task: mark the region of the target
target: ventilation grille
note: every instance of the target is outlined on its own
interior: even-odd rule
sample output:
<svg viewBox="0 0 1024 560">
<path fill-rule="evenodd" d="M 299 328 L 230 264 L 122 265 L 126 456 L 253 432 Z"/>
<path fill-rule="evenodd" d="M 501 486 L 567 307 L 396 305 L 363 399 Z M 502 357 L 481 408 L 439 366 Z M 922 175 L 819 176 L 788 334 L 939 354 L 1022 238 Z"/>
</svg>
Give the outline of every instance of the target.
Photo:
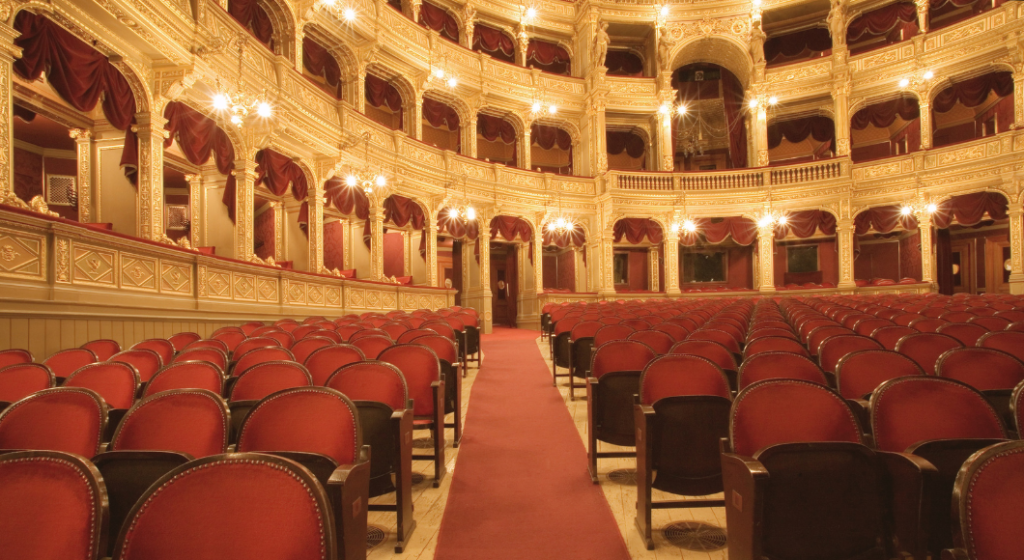
<svg viewBox="0 0 1024 560">
<path fill-rule="evenodd" d="M 369 550 L 377 546 L 384 540 L 386 535 L 383 529 L 374 525 L 367 525 L 366 542 L 366 548 Z"/>
<path fill-rule="evenodd" d="M 666 526 L 663 530 L 664 535 L 671 545 L 687 550 L 709 552 L 725 548 L 727 540 L 726 533 L 721 527 L 699 522 L 677 522 Z"/>
<path fill-rule="evenodd" d="M 47 187 L 48 197 L 47 204 L 59 206 L 74 206 L 77 202 L 76 184 L 77 180 L 76 176 L 56 175 L 47 175 Z"/>
<path fill-rule="evenodd" d="M 166 205 L 165 208 L 166 212 L 167 228 L 169 230 L 186 230 L 188 226 L 189 220 L 188 206 L 184 205 Z"/>
</svg>

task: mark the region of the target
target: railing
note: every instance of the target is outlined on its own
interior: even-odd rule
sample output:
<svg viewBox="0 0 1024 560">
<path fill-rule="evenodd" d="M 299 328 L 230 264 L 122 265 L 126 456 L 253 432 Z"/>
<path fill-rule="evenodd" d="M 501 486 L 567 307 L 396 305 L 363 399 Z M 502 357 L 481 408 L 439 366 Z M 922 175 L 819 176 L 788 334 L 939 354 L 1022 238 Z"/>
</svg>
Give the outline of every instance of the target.
<svg viewBox="0 0 1024 560">
<path fill-rule="evenodd" d="M 670 191 L 675 190 L 674 179 L 673 175 L 669 174 L 645 174 L 641 175 L 618 175 L 617 188 L 628 190 L 663 191 Z"/>
<path fill-rule="evenodd" d="M 684 174 L 680 175 L 681 188 L 685 190 L 712 190 L 731 189 L 754 188 L 764 186 L 764 174 L 760 171 L 740 170 L 742 171 L 731 171 L 720 173 L 694 174 Z"/>
<path fill-rule="evenodd" d="M 842 160 L 830 160 L 821 162 L 814 162 L 797 166 L 781 168 L 771 170 L 771 185 L 777 185 L 797 183 L 806 183 L 839 178 L 842 174 Z"/>
</svg>

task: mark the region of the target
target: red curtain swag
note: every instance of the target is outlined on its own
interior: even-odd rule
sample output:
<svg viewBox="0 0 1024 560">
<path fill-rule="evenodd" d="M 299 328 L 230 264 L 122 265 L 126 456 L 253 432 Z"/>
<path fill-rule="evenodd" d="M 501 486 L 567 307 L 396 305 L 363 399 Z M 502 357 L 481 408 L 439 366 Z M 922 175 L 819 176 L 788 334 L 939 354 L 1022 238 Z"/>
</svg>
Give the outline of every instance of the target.
<svg viewBox="0 0 1024 560">
<path fill-rule="evenodd" d="M 905 121 L 909 121 L 919 118 L 920 114 L 918 102 L 913 98 L 902 98 L 874 104 L 864 108 L 855 113 L 851 120 L 851 129 L 860 130 L 866 129 L 869 125 L 880 128 L 889 127 L 899 117 Z"/>
<path fill-rule="evenodd" d="M 479 235 L 479 223 L 475 220 L 469 222 L 465 222 L 460 219 L 452 219 L 445 210 L 440 213 L 437 220 L 438 233 L 447 233 L 456 239 L 476 240 Z"/>
<path fill-rule="evenodd" d="M 507 241 L 513 241 L 518 239 L 524 242 L 530 242 L 532 238 L 532 231 L 528 223 L 518 217 L 502 216 L 497 216 L 491 220 L 490 227 L 490 237 L 493 241 L 500 234 L 503 239 Z"/>
<path fill-rule="evenodd" d="M 320 44 L 308 37 L 303 38 L 303 63 L 306 70 L 316 76 L 322 76 L 328 86 L 333 89 L 332 94 L 339 99 L 342 99 L 342 92 L 341 69 L 336 59 Z"/>
<path fill-rule="evenodd" d="M 170 136 L 163 142 L 166 149 L 174 140 L 187 160 L 194 165 L 204 165 L 212 156 L 219 173 L 228 176 L 222 201 L 227 207 L 230 219 L 234 223 L 236 216 L 235 200 L 236 192 L 236 180 L 233 174 L 235 152 L 228 136 L 213 120 L 181 102 L 171 101 L 164 110 L 164 117 L 167 121 L 165 128 Z"/>
<path fill-rule="evenodd" d="M 295 199 L 300 201 L 305 199 L 308 191 L 308 185 L 304 171 L 289 157 L 270 149 L 264 149 L 257 153 L 255 157 L 257 177 L 254 185 L 265 184 L 270 191 L 279 196 L 286 194 L 290 183 L 292 188 L 292 193 Z"/>
<path fill-rule="evenodd" d="M 138 163 L 137 136 L 129 130 L 137 110 L 136 101 L 126 78 L 100 53 L 86 43 L 44 16 L 21 10 L 16 18 L 14 28 L 22 34 L 13 43 L 22 49 L 22 57 L 14 62 L 14 71 L 23 78 L 34 82 L 45 72 L 47 81 L 60 96 L 77 110 L 87 113 L 92 111 L 101 100 L 104 115 L 111 125 L 126 132 L 120 165 L 134 185 Z"/>
<path fill-rule="evenodd" d="M 625 237 L 626 241 L 631 244 L 638 244 L 642 242 L 646 236 L 648 241 L 654 244 L 662 243 L 663 237 L 663 233 L 660 225 L 656 222 L 648 218 L 623 218 L 615 223 L 613 232 L 614 234 L 614 242 L 618 243 Z"/>
<path fill-rule="evenodd" d="M 458 114 L 454 109 L 443 103 L 424 97 L 422 107 L 422 113 L 424 118 L 435 128 L 446 128 L 450 131 L 458 131 L 460 127 L 460 120 Z"/>
<path fill-rule="evenodd" d="M 881 234 L 889 233 L 899 226 L 906 230 L 912 230 L 917 229 L 918 225 L 913 215 L 905 215 L 901 213 L 901 208 L 897 206 L 883 206 L 869 209 L 862 212 L 855 217 L 854 222 L 855 232 L 858 236 L 872 230 Z"/>
<path fill-rule="evenodd" d="M 249 29 L 258 40 L 272 50 L 274 49 L 273 37 L 274 29 L 268 14 L 263 7 L 259 6 L 257 0 L 229 0 L 228 7 L 228 13 L 245 28 Z"/>
<path fill-rule="evenodd" d="M 583 247 L 586 242 L 586 238 L 585 233 L 581 227 L 576 227 L 572 230 L 567 232 L 559 231 L 558 232 L 545 229 L 542 235 L 542 240 L 543 246 L 555 246 L 561 248 L 568 247 L 570 244 L 577 247 Z"/>
<path fill-rule="evenodd" d="M 1007 219 L 1007 200 L 1002 194 L 991 192 L 980 192 L 953 197 L 939 204 L 937 210 L 932 216 L 932 221 L 935 227 L 942 229 L 950 227 L 954 218 L 959 225 L 968 226 L 975 225 L 984 220 L 987 213 L 989 219 L 998 220 Z"/>
<path fill-rule="evenodd" d="M 537 145 L 546 150 L 550 150 L 557 145 L 558 149 L 568 150 L 572 147 L 569 133 L 562 129 L 556 127 L 540 125 L 535 123 L 531 127 L 531 140 L 532 144 Z"/>
<path fill-rule="evenodd" d="M 503 143 L 508 144 L 515 144 L 516 140 L 516 133 L 515 129 L 511 123 L 501 118 L 483 114 L 479 114 L 478 119 L 477 132 L 489 141 L 495 141 L 500 138 Z"/>
<path fill-rule="evenodd" d="M 749 245 L 757 239 L 757 227 L 754 221 L 745 217 L 727 217 L 725 218 L 698 218 L 693 220 L 696 226 L 696 231 L 692 232 L 681 231 L 679 243 L 685 246 L 692 246 L 697 244 L 702 236 L 709 243 L 716 244 L 724 241 L 731 237 L 736 243 L 744 246 Z"/>
<path fill-rule="evenodd" d="M 459 43 L 459 26 L 455 19 L 444 9 L 427 2 L 423 2 L 420 7 L 420 23 L 429 29 L 437 31 L 443 36 L 456 43 Z"/>
<path fill-rule="evenodd" d="M 643 62 L 641 58 L 632 52 L 620 50 L 611 50 L 606 54 L 605 66 L 607 69 L 607 75 L 633 77 L 643 77 Z"/>
<path fill-rule="evenodd" d="M 995 92 L 998 97 L 1005 97 L 1013 94 L 1013 83 L 1012 72 L 994 72 L 985 75 L 955 83 L 938 94 L 933 101 L 933 108 L 935 112 L 944 113 L 950 111 L 958 102 L 967 107 L 976 107 L 985 101 L 991 92 Z"/>
<path fill-rule="evenodd" d="M 369 213 L 369 202 L 361 188 L 353 187 L 349 187 L 346 185 L 343 177 L 335 176 L 325 182 L 325 193 L 328 199 L 334 206 L 338 210 L 343 214 L 350 216 L 354 216 L 360 220 L 367 220 Z"/>
<path fill-rule="evenodd" d="M 836 220 L 834 216 L 827 212 L 816 210 L 807 210 L 787 214 L 786 224 L 776 226 L 775 233 L 775 239 L 783 239 L 789 232 L 799 238 L 807 238 L 813 236 L 817 230 L 826 235 L 836 235 Z"/>
<path fill-rule="evenodd" d="M 372 106 L 380 108 L 385 106 L 393 112 L 399 113 L 399 128 L 404 127 L 404 118 L 402 101 L 402 97 L 396 88 L 386 81 L 371 74 L 367 74 L 365 81 L 365 95 L 366 99 Z"/>
<path fill-rule="evenodd" d="M 835 134 L 833 121 L 827 117 L 814 116 L 793 120 L 773 123 L 768 128 L 768 140 L 769 148 L 774 148 L 780 145 L 783 138 L 792 143 L 798 143 L 804 141 L 809 135 L 819 142 L 828 142 L 830 145 L 834 145 Z"/>
<path fill-rule="evenodd" d="M 483 52 L 491 55 L 499 59 L 514 63 L 515 59 L 515 45 L 511 37 L 499 30 L 480 24 L 475 24 L 474 33 L 473 50 Z"/>
<path fill-rule="evenodd" d="M 618 132 L 610 131 L 606 133 L 606 145 L 607 153 L 611 155 L 619 155 L 624 151 L 632 158 L 638 158 L 644 155 L 646 146 L 642 138 L 631 132 Z"/>
<path fill-rule="evenodd" d="M 747 149 L 747 135 L 743 110 L 744 91 L 738 79 L 730 72 L 723 68 L 722 73 L 723 99 L 724 110 L 729 128 L 729 160 L 731 168 L 746 168 L 748 156 Z"/>
<path fill-rule="evenodd" d="M 787 34 L 769 38 L 764 44 L 765 59 L 770 65 L 774 62 L 784 63 L 806 51 L 823 53 L 832 49 L 832 40 L 828 29 L 822 28 L 813 28 L 793 33 Z"/>
<path fill-rule="evenodd" d="M 526 55 L 527 67 L 534 66 L 544 71 L 556 74 L 565 75 L 570 75 L 571 71 L 571 58 L 566 50 L 559 45 L 542 41 L 531 39 L 529 42 Z"/>
<path fill-rule="evenodd" d="M 846 40 L 848 44 L 852 44 L 868 35 L 882 35 L 898 29 L 901 24 L 916 24 L 917 16 L 916 4 L 910 2 L 897 2 L 863 14 L 851 22 L 848 27 Z"/>
</svg>

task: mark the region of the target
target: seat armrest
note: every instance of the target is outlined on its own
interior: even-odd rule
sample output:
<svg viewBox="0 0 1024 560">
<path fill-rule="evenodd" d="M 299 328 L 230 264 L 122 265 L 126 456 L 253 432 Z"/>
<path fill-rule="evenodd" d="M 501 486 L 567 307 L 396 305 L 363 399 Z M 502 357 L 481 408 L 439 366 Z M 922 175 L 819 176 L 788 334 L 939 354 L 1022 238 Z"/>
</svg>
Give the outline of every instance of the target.
<svg viewBox="0 0 1024 560">
<path fill-rule="evenodd" d="M 920 560 L 924 560 L 928 554 L 928 521 L 930 508 L 929 489 L 937 480 L 937 469 L 928 461 L 913 454 L 876 451 L 877 455 L 884 464 L 891 489 L 891 508 L 898 550 Z"/>
<path fill-rule="evenodd" d="M 339 560 L 365 560 L 366 556 L 365 536 L 367 531 L 367 515 L 369 495 L 370 461 L 370 446 L 363 446 L 355 463 L 340 466 L 331 474 L 326 489 L 334 509 L 335 535 L 337 540 L 338 556 Z"/>
<path fill-rule="evenodd" d="M 729 560 L 759 560 L 761 556 L 763 495 L 769 478 L 769 473 L 759 461 L 732 453 L 723 453 L 721 457 L 724 495 L 728 531 L 727 535 L 729 555 Z"/>
</svg>

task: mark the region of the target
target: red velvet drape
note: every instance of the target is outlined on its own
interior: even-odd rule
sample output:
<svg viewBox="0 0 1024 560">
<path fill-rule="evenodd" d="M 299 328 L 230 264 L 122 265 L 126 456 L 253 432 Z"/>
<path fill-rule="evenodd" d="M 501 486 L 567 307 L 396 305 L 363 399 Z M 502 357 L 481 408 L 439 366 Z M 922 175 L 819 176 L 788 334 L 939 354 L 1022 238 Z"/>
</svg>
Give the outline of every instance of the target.
<svg viewBox="0 0 1024 560">
<path fill-rule="evenodd" d="M 22 49 L 22 57 L 14 62 L 14 71 L 20 76 L 31 81 L 36 80 L 45 72 L 48 83 L 62 98 L 79 111 L 90 113 L 102 99 L 103 116 L 117 129 L 127 131 L 120 164 L 134 184 L 138 161 L 137 136 L 128 130 L 136 113 L 136 101 L 126 78 L 104 56 L 89 45 L 44 16 L 21 10 L 16 18 L 14 26 L 21 34 L 13 43 Z"/>
<path fill-rule="evenodd" d="M 454 109 L 443 103 L 424 97 L 422 107 L 422 111 L 423 117 L 433 126 L 437 128 L 445 127 L 450 131 L 458 131 L 460 127 L 460 120 L 458 114 Z"/>
<path fill-rule="evenodd" d="M 549 150 L 556 146 L 563 150 L 569 150 L 571 147 L 571 139 L 569 133 L 564 130 L 557 127 L 542 125 L 535 123 L 531 125 L 531 142 L 546 150 Z"/>
<path fill-rule="evenodd" d="M 514 144 L 516 141 L 516 133 L 515 129 L 511 123 L 501 118 L 483 114 L 479 114 L 478 119 L 477 132 L 487 140 L 492 142 L 500 138 L 503 143 L 508 144 Z"/>
<path fill-rule="evenodd" d="M 834 147 L 835 133 L 834 124 L 828 117 L 814 116 L 774 123 L 768 127 L 768 138 L 769 148 L 774 148 L 781 144 L 783 138 L 792 143 L 798 143 L 804 141 L 809 135 L 819 142 L 826 142 Z"/>
<path fill-rule="evenodd" d="M 368 217 L 369 202 L 361 188 L 355 187 L 349 187 L 345 184 L 344 177 L 335 176 L 325 182 L 325 195 L 338 210 L 345 215 L 354 216 L 358 219 L 365 221 Z"/>
<path fill-rule="evenodd" d="M 497 216 L 491 220 L 490 227 L 490 234 L 492 241 L 499 233 L 506 241 L 513 241 L 518 239 L 524 242 L 530 242 L 532 238 L 532 231 L 528 223 L 521 218 L 508 216 Z"/>
<path fill-rule="evenodd" d="M 639 56 L 629 51 L 617 50 L 609 50 L 606 56 L 605 65 L 607 69 L 607 75 L 616 76 L 639 77 L 643 76 L 643 61 Z"/>
<path fill-rule="evenodd" d="M 571 58 L 566 50 L 559 45 L 542 41 L 531 39 L 529 42 L 526 55 L 527 67 L 536 67 L 544 71 L 556 74 L 565 75 L 570 75 L 571 69 Z"/>
<path fill-rule="evenodd" d="M 586 238 L 585 233 L 581 227 L 576 227 L 572 230 L 567 232 L 561 231 L 557 232 L 545 229 L 542 235 L 542 241 L 544 246 L 556 246 L 562 248 L 571 245 L 578 247 L 583 247 L 586 243 Z"/>
<path fill-rule="evenodd" d="M 775 237 L 782 240 L 789 232 L 799 238 L 809 238 L 817 231 L 827 235 L 834 235 L 836 231 L 836 219 L 831 213 L 816 210 L 807 210 L 787 214 L 786 224 L 775 226 Z"/>
<path fill-rule="evenodd" d="M 728 217 L 724 218 L 698 218 L 693 220 L 697 228 L 695 232 L 680 231 L 680 245 L 689 246 L 695 245 L 700 241 L 701 235 L 709 243 L 715 244 L 720 243 L 731 237 L 739 245 L 749 245 L 755 241 L 757 236 L 757 227 L 754 221 L 745 217 Z"/>
<path fill-rule="evenodd" d="M 164 118 L 168 120 L 164 127 L 170 135 L 164 142 L 165 148 L 170 146 L 172 141 L 176 141 L 180 149 L 190 163 L 197 166 L 206 163 L 212 155 L 218 171 L 228 177 L 222 201 L 227 206 L 229 217 L 235 222 L 235 201 L 236 187 L 235 178 L 232 172 L 234 167 L 235 151 L 226 133 L 219 127 L 215 121 L 181 102 L 171 101 L 164 110 Z"/>
<path fill-rule="evenodd" d="M 644 155 L 646 146 L 642 138 L 631 132 L 624 132 L 608 131 L 606 134 L 606 145 L 607 153 L 611 155 L 616 155 L 621 154 L 624 150 L 631 158 L 638 158 Z"/>
<path fill-rule="evenodd" d="M 444 9 L 427 2 L 422 2 L 420 9 L 420 23 L 428 28 L 438 32 L 443 36 L 458 44 L 459 41 L 459 26 L 455 18 Z"/>
<path fill-rule="evenodd" d="M 723 99 L 724 109 L 729 130 L 729 160 L 731 168 L 746 168 L 748 163 L 747 142 L 747 137 L 743 107 L 744 91 L 738 79 L 729 71 L 723 68 L 722 73 Z"/>
<path fill-rule="evenodd" d="M 475 25 L 474 32 L 473 50 L 483 52 L 501 60 L 514 63 L 515 61 L 515 45 L 513 39 L 500 30 L 483 25 L 479 23 Z"/>
<path fill-rule="evenodd" d="M 933 101 L 933 110 L 942 113 L 950 111 L 958 102 L 967 107 L 974 107 L 984 102 L 992 91 L 1002 98 L 1013 94 L 1013 83 L 1012 72 L 994 72 L 985 75 L 955 83 L 938 94 Z"/>
<path fill-rule="evenodd" d="M 917 100 L 913 98 L 902 98 L 874 104 L 864 108 L 855 113 L 851 120 L 851 128 L 858 130 L 866 129 L 869 125 L 881 128 L 889 127 L 898 117 L 906 121 L 917 119 L 920 115 L 919 106 Z"/>
<path fill-rule="evenodd" d="M 290 183 L 294 198 L 300 201 L 305 199 L 308 191 L 308 185 L 305 174 L 299 166 L 289 157 L 270 149 L 265 149 L 258 152 L 255 157 L 257 177 L 255 185 L 265 184 L 270 191 L 279 196 L 284 195 L 287 191 Z"/>
<path fill-rule="evenodd" d="M 653 244 L 661 243 L 663 239 L 663 232 L 661 226 L 653 220 L 648 218 L 622 218 L 615 223 L 614 228 L 614 242 L 619 243 L 624 236 L 630 244 L 638 244 L 642 242 L 645 237 Z"/>
<path fill-rule="evenodd" d="M 981 192 L 955 196 L 939 204 L 937 210 L 932 216 L 933 224 L 938 228 L 947 228 L 951 225 L 954 218 L 958 224 L 966 226 L 974 225 L 985 219 L 985 215 L 994 220 L 1001 220 L 1007 218 L 1007 200 L 1002 194 L 991 192 Z"/>
<path fill-rule="evenodd" d="M 321 45 L 307 36 L 303 40 L 303 63 L 306 70 L 316 76 L 322 76 L 330 88 L 331 93 L 342 100 L 342 92 L 341 69 L 336 59 Z"/>
<path fill-rule="evenodd" d="M 807 51 L 818 53 L 823 53 L 832 49 L 832 41 L 828 29 L 822 28 L 813 28 L 793 33 L 787 34 L 769 38 L 764 44 L 765 59 L 770 65 L 774 62 L 783 63 Z"/>
<path fill-rule="evenodd" d="M 913 215 L 903 215 L 899 206 L 882 206 L 868 209 L 857 215 L 854 220 L 855 232 L 858 236 L 872 230 L 878 233 L 889 233 L 899 226 L 906 230 L 912 230 L 917 229 L 918 225 Z"/>
<path fill-rule="evenodd" d="M 384 201 L 384 222 L 391 223 L 398 227 L 403 227 L 411 223 L 413 228 L 421 231 L 420 242 L 420 255 L 425 258 L 426 246 L 426 238 L 427 232 L 425 228 L 425 216 L 420 206 L 415 202 L 409 198 L 398 195 L 393 195 Z"/>
<path fill-rule="evenodd" d="M 475 240 L 479 235 L 479 222 L 475 220 L 467 223 L 460 219 L 452 219 L 448 214 L 446 209 L 439 214 L 437 222 L 438 230 L 438 234 L 448 232 L 453 238 L 462 239 Z"/>
<path fill-rule="evenodd" d="M 274 49 L 273 38 L 274 29 L 270 19 L 264 8 L 258 5 L 257 0 L 229 0 L 228 7 L 228 13 L 244 27 L 251 31 L 256 38 L 270 49 Z"/>
<path fill-rule="evenodd" d="M 395 87 L 388 82 L 371 74 L 367 74 L 365 82 L 365 95 L 366 101 L 375 107 L 386 107 L 391 111 L 399 113 L 399 128 L 404 127 L 404 114 L 401 95 Z"/>
<path fill-rule="evenodd" d="M 863 14 L 851 22 L 847 29 L 847 43 L 851 44 L 863 38 L 868 34 L 877 36 L 889 33 L 902 24 L 915 23 L 917 18 L 916 5 L 912 2 L 896 2 L 868 12 Z"/>
</svg>

